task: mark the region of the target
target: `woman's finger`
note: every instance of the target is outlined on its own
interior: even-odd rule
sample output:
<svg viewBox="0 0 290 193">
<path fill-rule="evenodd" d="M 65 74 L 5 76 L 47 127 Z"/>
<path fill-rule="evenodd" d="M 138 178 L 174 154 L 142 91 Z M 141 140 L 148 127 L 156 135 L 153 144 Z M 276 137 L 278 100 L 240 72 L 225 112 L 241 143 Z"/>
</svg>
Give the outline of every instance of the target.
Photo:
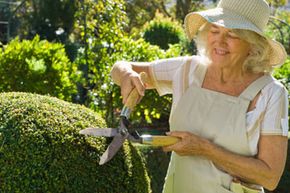
<svg viewBox="0 0 290 193">
<path fill-rule="evenodd" d="M 121 86 L 121 93 L 123 100 L 122 99 L 123 104 L 125 104 L 129 95 L 133 89 L 134 87 L 131 80 L 129 79 L 131 78 L 124 78 L 121 83 L 120 88 Z"/>
<path fill-rule="evenodd" d="M 173 131 L 169 132 L 166 132 L 166 135 L 171 136 L 182 138 L 186 137 L 187 136 L 191 135 L 191 133 L 183 131 Z"/>
<path fill-rule="evenodd" d="M 123 98 L 123 103 L 125 104 L 129 95 L 132 91 L 135 87 L 136 88 L 140 96 L 141 96 L 140 99 L 144 96 L 145 90 L 145 86 L 141 80 L 140 75 L 137 73 L 133 71 L 131 72 L 130 72 L 122 78 L 121 85 L 121 94 Z"/>
<path fill-rule="evenodd" d="M 132 82 L 133 84 L 136 88 L 140 96 L 144 96 L 145 90 L 145 86 L 141 79 L 139 73 L 138 76 L 134 76 L 132 79 Z"/>
</svg>

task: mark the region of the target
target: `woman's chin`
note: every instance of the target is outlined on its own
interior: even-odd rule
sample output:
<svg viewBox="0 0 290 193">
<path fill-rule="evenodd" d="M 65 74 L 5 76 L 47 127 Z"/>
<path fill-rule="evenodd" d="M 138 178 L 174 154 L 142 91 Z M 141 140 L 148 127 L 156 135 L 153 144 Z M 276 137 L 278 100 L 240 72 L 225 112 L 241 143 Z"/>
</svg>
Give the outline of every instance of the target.
<svg viewBox="0 0 290 193">
<path fill-rule="evenodd" d="M 212 62 L 212 64 L 223 67 L 225 67 L 229 65 L 229 61 L 225 59 L 215 59 L 215 58 L 211 60 Z"/>
</svg>

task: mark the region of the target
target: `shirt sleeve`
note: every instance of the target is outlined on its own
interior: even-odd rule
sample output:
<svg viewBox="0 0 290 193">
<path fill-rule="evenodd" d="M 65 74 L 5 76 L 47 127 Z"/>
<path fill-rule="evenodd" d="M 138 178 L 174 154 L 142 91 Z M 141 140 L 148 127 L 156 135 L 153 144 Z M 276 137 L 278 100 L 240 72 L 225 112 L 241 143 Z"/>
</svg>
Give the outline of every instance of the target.
<svg viewBox="0 0 290 193">
<path fill-rule="evenodd" d="M 174 58 L 158 60 L 154 62 L 150 65 L 150 74 L 153 80 L 153 84 L 159 94 L 159 95 L 172 94 L 173 90 L 172 89 L 172 83 L 175 78 L 176 73 L 179 72 L 182 65 L 186 60 L 189 57 L 178 57 Z"/>
<path fill-rule="evenodd" d="M 288 121 L 288 92 L 285 88 L 281 83 L 275 83 L 275 86 L 272 88 L 270 97 L 269 98 L 266 108 L 264 118 L 262 121 L 261 126 L 261 134 L 264 135 L 277 135 L 288 136 L 288 128 L 289 130 Z"/>
</svg>

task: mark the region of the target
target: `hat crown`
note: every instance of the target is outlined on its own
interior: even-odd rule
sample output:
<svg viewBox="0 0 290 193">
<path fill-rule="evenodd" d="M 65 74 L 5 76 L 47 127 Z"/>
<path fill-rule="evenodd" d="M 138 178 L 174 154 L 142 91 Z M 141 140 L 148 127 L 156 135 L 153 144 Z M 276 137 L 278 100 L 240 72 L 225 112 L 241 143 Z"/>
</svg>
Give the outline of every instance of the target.
<svg viewBox="0 0 290 193">
<path fill-rule="evenodd" d="M 246 18 L 259 28 L 262 32 L 265 29 L 269 19 L 270 13 L 270 8 L 268 4 L 265 0 L 222 0 L 218 3 L 217 7 L 225 9 L 233 12 L 240 15 L 241 16 Z"/>
</svg>

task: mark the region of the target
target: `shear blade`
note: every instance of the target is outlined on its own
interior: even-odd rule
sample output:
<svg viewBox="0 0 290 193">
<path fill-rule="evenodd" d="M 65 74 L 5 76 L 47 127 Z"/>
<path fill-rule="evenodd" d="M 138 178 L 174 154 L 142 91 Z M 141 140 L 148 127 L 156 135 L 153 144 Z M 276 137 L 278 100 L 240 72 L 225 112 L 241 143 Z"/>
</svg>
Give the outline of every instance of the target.
<svg viewBox="0 0 290 193">
<path fill-rule="evenodd" d="M 128 136 L 129 134 L 127 133 L 123 135 L 120 133 L 118 133 L 113 139 L 112 141 L 106 150 L 103 154 L 100 159 L 99 165 L 102 165 L 111 160 L 113 157 L 121 147 L 125 140 Z"/>
<path fill-rule="evenodd" d="M 97 136 L 112 137 L 117 135 L 117 129 L 113 128 L 87 128 L 82 130 L 78 133 L 85 135 L 90 136 Z"/>
</svg>

